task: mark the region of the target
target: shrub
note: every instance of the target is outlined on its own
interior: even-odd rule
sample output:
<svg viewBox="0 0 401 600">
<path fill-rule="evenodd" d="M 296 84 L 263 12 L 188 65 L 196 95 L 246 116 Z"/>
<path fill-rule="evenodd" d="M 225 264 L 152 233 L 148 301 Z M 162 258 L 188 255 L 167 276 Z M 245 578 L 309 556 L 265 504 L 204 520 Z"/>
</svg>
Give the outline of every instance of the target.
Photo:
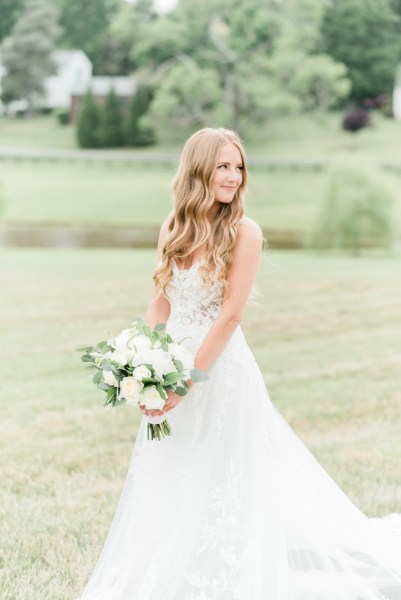
<svg viewBox="0 0 401 600">
<path fill-rule="evenodd" d="M 60 125 L 65 125 L 69 124 L 69 111 L 64 108 L 60 108 L 56 110 L 56 116 L 57 120 Z"/>
<path fill-rule="evenodd" d="M 129 146 L 145 146 L 154 144 L 156 140 L 154 130 L 149 126 L 143 125 L 143 118 L 149 106 L 151 99 L 151 93 L 149 89 L 142 85 L 137 88 L 135 95 L 133 96 L 129 110 L 127 122 L 127 130 L 126 141 Z"/>
<path fill-rule="evenodd" d="M 105 103 L 101 110 L 100 117 L 99 138 L 101 147 L 120 147 L 124 145 L 123 122 L 119 100 L 112 88 L 106 98 Z"/>
<path fill-rule="evenodd" d="M 99 135 L 98 131 L 100 122 L 99 108 L 94 99 L 90 90 L 88 90 L 83 100 L 79 113 L 77 127 L 77 135 L 79 146 L 83 148 L 94 148 L 99 147 Z"/>
<path fill-rule="evenodd" d="M 392 213 L 394 198 L 393 193 L 387 185 L 387 181 L 384 175 L 379 172 L 348 161 L 347 164 L 340 164 L 332 168 L 323 204 L 322 213 L 315 227 L 311 241 L 312 245 L 316 247 L 334 247 L 351 249 L 357 255 L 364 246 L 390 246 L 393 240 Z"/>
<path fill-rule="evenodd" d="M 365 127 L 369 125 L 369 115 L 368 111 L 360 107 L 354 107 L 344 116 L 342 124 L 343 129 L 350 132 L 354 133 Z"/>
</svg>

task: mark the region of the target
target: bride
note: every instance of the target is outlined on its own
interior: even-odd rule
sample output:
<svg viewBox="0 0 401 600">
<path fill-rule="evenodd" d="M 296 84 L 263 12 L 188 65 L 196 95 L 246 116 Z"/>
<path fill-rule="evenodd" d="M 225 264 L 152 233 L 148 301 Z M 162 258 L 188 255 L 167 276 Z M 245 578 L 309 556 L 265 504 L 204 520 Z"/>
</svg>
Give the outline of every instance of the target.
<svg viewBox="0 0 401 600">
<path fill-rule="evenodd" d="M 188 394 L 182 397 L 170 392 L 164 411 L 145 411 L 138 432 L 124 488 L 104 548 L 80 600 L 401 600 L 401 513 L 374 520 L 360 512 L 314 458 L 272 404 L 261 373 L 240 327 L 242 315 L 253 286 L 262 253 L 263 239 L 260 227 L 244 214 L 244 194 L 247 182 L 246 157 L 240 140 L 234 132 L 221 128 L 205 128 L 192 135 L 185 145 L 173 186 L 175 200 L 174 209 L 161 228 L 158 247 L 158 265 L 154 272 L 154 289 L 145 320 L 152 327 L 163 321 L 172 337 L 195 353 L 195 367 L 208 372 L 208 381 L 192 383 Z M 147 420 L 163 420 L 167 414 L 174 434 L 159 441 L 149 441 L 146 434 Z"/>
</svg>

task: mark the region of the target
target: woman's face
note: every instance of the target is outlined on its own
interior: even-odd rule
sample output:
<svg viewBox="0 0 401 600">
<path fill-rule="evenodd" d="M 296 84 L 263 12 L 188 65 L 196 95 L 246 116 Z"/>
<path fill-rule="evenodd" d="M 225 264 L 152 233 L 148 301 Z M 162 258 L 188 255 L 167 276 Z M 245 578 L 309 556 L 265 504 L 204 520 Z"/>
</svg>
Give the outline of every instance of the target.
<svg viewBox="0 0 401 600">
<path fill-rule="evenodd" d="M 214 193 L 215 201 L 223 203 L 229 203 L 233 200 L 234 196 L 242 181 L 243 173 L 243 165 L 241 153 L 236 145 L 232 143 L 226 143 L 220 150 L 217 166 L 212 183 L 212 188 Z"/>
</svg>

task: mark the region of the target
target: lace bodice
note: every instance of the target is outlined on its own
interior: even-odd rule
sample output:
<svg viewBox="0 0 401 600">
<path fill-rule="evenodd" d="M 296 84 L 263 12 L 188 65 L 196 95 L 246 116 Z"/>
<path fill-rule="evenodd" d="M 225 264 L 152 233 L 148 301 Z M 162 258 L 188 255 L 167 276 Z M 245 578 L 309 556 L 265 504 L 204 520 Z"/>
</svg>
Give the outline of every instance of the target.
<svg viewBox="0 0 401 600">
<path fill-rule="evenodd" d="M 173 277 L 169 284 L 168 291 L 170 298 L 171 310 L 168 322 L 168 330 L 173 330 L 177 336 L 182 332 L 187 335 L 189 330 L 193 335 L 197 330 L 201 334 L 210 327 L 210 326 L 217 317 L 221 309 L 223 287 L 222 283 L 216 276 L 211 286 L 205 285 L 198 269 L 204 259 L 200 259 L 193 264 L 189 269 L 179 269 L 173 260 Z"/>
</svg>

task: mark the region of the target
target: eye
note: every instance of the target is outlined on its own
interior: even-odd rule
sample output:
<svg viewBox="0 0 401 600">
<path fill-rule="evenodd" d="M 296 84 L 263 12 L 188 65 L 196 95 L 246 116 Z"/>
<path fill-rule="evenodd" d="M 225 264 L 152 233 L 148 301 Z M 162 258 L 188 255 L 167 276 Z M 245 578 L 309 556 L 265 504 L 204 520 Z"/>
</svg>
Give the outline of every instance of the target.
<svg viewBox="0 0 401 600">
<path fill-rule="evenodd" d="M 238 165 L 240 166 L 237 166 L 237 170 L 238 169 L 242 171 L 244 170 L 244 167 L 242 165 Z"/>
<path fill-rule="evenodd" d="M 225 168 L 228 166 L 225 164 L 221 165 L 219 165 L 218 168 L 221 169 L 221 168 Z"/>
</svg>

